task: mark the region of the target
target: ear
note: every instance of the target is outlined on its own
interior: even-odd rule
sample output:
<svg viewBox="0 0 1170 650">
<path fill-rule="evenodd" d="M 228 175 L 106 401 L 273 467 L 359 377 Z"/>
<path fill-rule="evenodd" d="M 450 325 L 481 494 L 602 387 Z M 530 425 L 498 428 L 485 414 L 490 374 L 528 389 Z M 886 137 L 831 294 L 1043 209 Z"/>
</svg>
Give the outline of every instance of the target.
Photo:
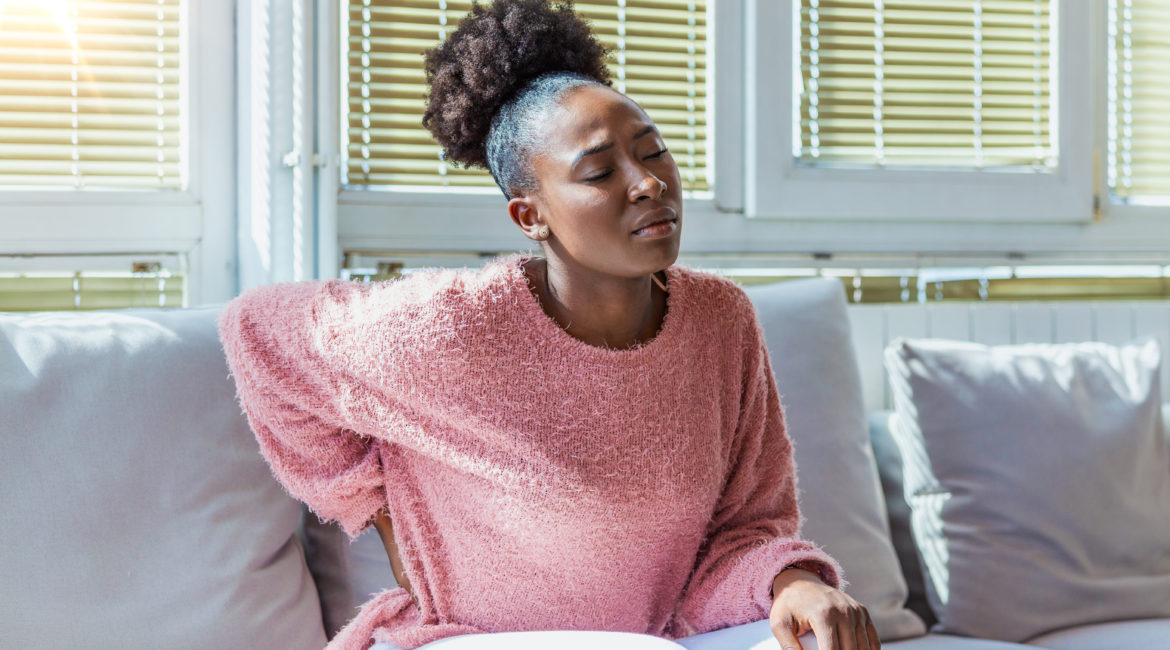
<svg viewBox="0 0 1170 650">
<path fill-rule="evenodd" d="M 530 197 L 517 196 L 509 200 L 507 208 L 510 217 L 522 230 L 528 238 L 539 241 L 536 233 L 543 224 L 538 218 L 539 212 L 535 200 Z"/>
</svg>

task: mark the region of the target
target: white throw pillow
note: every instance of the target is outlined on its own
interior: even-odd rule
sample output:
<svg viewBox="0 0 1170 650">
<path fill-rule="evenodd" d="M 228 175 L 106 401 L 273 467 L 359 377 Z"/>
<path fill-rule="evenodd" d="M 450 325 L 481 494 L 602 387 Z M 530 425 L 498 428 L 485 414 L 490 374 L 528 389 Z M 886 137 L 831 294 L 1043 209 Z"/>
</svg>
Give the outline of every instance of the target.
<svg viewBox="0 0 1170 650">
<path fill-rule="evenodd" d="M 215 326 L 220 305 L 206 308 L 0 314 L 0 555 L 0 647 L 28 649 L 73 648 L 124 650 L 128 648 L 319 650 L 326 642 L 317 594 L 295 534 L 302 507 L 282 490 L 265 463 L 237 400 Z"/>
<path fill-rule="evenodd" d="M 928 595 L 940 621 L 936 631 L 1016 642 L 1069 625 L 1170 615 L 1170 453 L 1162 427 L 1159 350 L 1156 338 L 1144 337 L 1119 346 L 1096 342 L 989 346 L 962 341 L 898 338 L 884 350 L 895 408 L 890 427 L 905 460 L 905 495 L 912 509 L 914 537 L 928 572 Z"/>
<path fill-rule="evenodd" d="M 845 591 L 868 608 L 882 641 L 925 634 L 925 625 L 917 615 L 904 607 L 908 592 L 891 539 L 885 505 L 868 431 L 859 370 L 855 355 L 843 287 L 837 278 L 810 278 L 744 288 L 754 305 L 764 331 L 796 463 L 801 514 L 805 521 L 801 535 L 819 544 L 840 563 L 849 585 Z"/>
</svg>

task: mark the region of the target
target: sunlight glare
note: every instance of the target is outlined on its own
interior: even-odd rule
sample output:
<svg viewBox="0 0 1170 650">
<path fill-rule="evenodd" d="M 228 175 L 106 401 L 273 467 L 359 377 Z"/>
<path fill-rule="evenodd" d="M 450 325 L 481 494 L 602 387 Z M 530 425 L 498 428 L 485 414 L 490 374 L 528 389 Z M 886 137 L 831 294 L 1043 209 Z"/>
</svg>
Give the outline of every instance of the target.
<svg viewBox="0 0 1170 650">
<path fill-rule="evenodd" d="M 36 12 L 46 13 L 52 17 L 62 32 L 68 36 L 72 48 L 77 49 L 76 26 L 70 11 L 70 6 L 74 0 L 0 0 L 0 27 L 2 29 L 6 12 L 11 9 L 14 13 L 19 12 L 29 14 Z"/>
</svg>

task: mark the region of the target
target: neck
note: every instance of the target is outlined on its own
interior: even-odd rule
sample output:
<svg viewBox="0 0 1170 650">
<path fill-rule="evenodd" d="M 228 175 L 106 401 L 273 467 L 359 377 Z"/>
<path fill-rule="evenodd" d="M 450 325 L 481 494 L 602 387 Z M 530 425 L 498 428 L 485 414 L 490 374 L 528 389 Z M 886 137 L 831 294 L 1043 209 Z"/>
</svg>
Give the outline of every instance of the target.
<svg viewBox="0 0 1170 650">
<path fill-rule="evenodd" d="M 544 311 L 571 335 L 591 345 L 619 349 L 627 348 L 652 339 L 657 333 L 665 315 L 666 295 L 648 275 L 634 278 L 627 278 L 590 272 L 561 265 L 554 260 L 538 259 L 527 265 L 526 270 Z"/>
</svg>

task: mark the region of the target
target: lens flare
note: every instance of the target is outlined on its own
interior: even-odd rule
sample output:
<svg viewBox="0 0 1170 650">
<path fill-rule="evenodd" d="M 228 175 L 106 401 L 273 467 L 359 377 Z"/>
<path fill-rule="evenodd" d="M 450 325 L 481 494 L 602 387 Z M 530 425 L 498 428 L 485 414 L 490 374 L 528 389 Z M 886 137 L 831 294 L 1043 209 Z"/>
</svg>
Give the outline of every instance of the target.
<svg viewBox="0 0 1170 650">
<path fill-rule="evenodd" d="M 0 0 L 0 29 L 4 28 L 5 18 L 9 15 L 13 16 L 20 15 L 30 17 L 38 14 L 47 15 L 53 19 L 64 34 L 68 37 L 71 47 L 77 49 L 76 22 L 73 16 L 73 0 Z"/>
</svg>

